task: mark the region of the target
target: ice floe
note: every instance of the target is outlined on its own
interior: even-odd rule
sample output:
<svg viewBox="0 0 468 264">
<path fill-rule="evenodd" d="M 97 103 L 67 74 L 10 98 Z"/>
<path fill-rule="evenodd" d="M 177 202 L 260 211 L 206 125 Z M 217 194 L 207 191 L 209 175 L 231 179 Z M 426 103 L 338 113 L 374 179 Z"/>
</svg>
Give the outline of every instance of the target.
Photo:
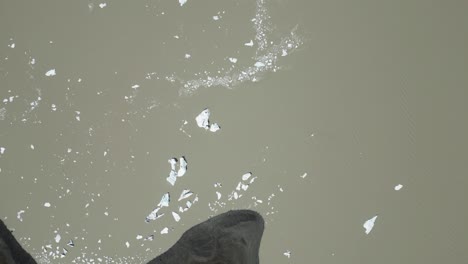
<svg viewBox="0 0 468 264">
<path fill-rule="evenodd" d="M 4 153 L 6 149 L 5 147 L 0 147 L 0 154 L 4 154 Z"/>
<path fill-rule="evenodd" d="M 292 251 L 288 250 L 282 254 L 288 258 L 292 257 L 291 256 L 291 252 Z"/>
<path fill-rule="evenodd" d="M 103 8 L 107 6 L 107 3 L 100 3 L 99 6 L 101 8 Z"/>
<path fill-rule="evenodd" d="M 22 222 L 23 221 L 22 214 L 26 212 L 23 210 L 21 210 L 17 212 L 17 219 Z"/>
<path fill-rule="evenodd" d="M 52 69 L 48 71 L 44 74 L 49 77 L 57 75 L 56 74 L 56 70 L 54 69 Z"/>
<path fill-rule="evenodd" d="M 395 186 L 394 189 L 396 191 L 398 191 L 402 189 L 403 185 L 401 184 L 399 184 Z"/>
<path fill-rule="evenodd" d="M 194 193 L 187 189 L 184 189 L 181 194 L 178 200 L 179 201 L 180 201 L 189 197 Z"/>
<path fill-rule="evenodd" d="M 220 126 L 216 123 L 214 123 L 210 125 L 210 121 L 209 120 L 211 113 L 209 109 L 207 108 L 206 108 L 195 118 L 196 122 L 199 127 L 204 128 L 212 132 L 216 132 L 216 131 L 220 130 Z"/>
<path fill-rule="evenodd" d="M 158 205 L 160 207 L 168 207 L 169 205 L 170 200 L 170 196 L 169 192 L 167 193 L 165 193 L 162 197 Z"/>
<path fill-rule="evenodd" d="M 179 169 L 177 175 L 179 177 L 180 177 L 184 176 L 187 170 L 187 165 L 188 165 L 186 160 L 184 156 L 182 156 L 181 158 L 180 156 L 179 165 Z"/>
<path fill-rule="evenodd" d="M 54 239 L 56 243 L 59 243 L 61 239 L 61 235 L 60 234 L 56 234 L 55 238 Z"/>
<path fill-rule="evenodd" d="M 52 205 L 48 202 L 45 202 L 44 205 L 44 207 L 49 207 Z"/>
<path fill-rule="evenodd" d="M 160 232 L 160 234 L 167 234 L 169 230 L 167 227 L 164 227 Z"/>
<path fill-rule="evenodd" d="M 180 217 L 179 214 L 175 213 L 177 212 L 172 212 L 173 217 L 176 222 L 179 222 L 180 221 Z"/>
<path fill-rule="evenodd" d="M 368 220 L 363 224 L 363 226 L 365 229 L 365 233 L 368 234 L 371 232 L 374 226 L 376 220 L 378 216 L 377 215 Z"/>
<path fill-rule="evenodd" d="M 182 6 L 188 1 L 186 0 L 179 0 L 180 7 L 181 6 Z"/>
</svg>

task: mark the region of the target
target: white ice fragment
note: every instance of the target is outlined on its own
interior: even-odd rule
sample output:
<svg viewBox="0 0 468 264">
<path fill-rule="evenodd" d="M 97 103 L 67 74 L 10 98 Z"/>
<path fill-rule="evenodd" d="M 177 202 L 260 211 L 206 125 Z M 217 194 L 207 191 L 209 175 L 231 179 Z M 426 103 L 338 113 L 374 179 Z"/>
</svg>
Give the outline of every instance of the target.
<svg viewBox="0 0 468 264">
<path fill-rule="evenodd" d="M 172 169 L 169 175 L 166 179 L 172 186 L 174 186 L 177 178 L 177 172 L 176 172 L 173 170 Z"/>
<path fill-rule="evenodd" d="M 244 44 L 245 46 L 249 46 L 252 47 L 254 43 L 253 42 L 251 39 L 250 42 Z"/>
<path fill-rule="evenodd" d="M 403 185 L 401 184 L 399 184 L 395 186 L 394 189 L 396 191 L 398 191 L 402 189 Z"/>
<path fill-rule="evenodd" d="M 54 69 L 52 69 L 48 71 L 44 74 L 49 77 L 57 75 L 56 74 L 56 70 Z"/>
<path fill-rule="evenodd" d="M 214 17 L 213 15 L 213 20 L 216 20 L 214 21 L 219 20 L 219 16 L 215 15 Z"/>
<path fill-rule="evenodd" d="M 176 212 L 172 212 L 172 214 L 174 218 L 175 221 L 178 222 L 180 221 L 180 217 Z"/>
<path fill-rule="evenodd" d="M 35 58 L 31 58 L 30 62 L 28 62 L 32 65 L 34 65 L 36 61 L 35 62 Z"/>
<path fill-rule="evenodd" d="M 155 209 L 147 216 L 145 221 L 148 223 L 151 220 L 155 220 L 163 216 L 165 214 L 158 214 L 158 211 L 162 208 L 158 207 Z"/>
<path fill-rule="evenodd" d="M 194 193 L 187 189 L 184 189 L 181 194 L 178 200 L 179 201 L 180 201 L 189 197 Z"/>
<path fill-rule="evenodd" d="M 238 193 L 237 192 L 234 192 L 233 196 L 234 194 L 234 199 L 238 199 L 239 197 Z"/>
<path fill-rule="evenodd" d="M 22 222 L 23 221 L 22 216 L 22 214 L 26 211 L 23 210 L 21 210 L 17 212 L 17 219 Z"/>
<path fill-rule="evenodd" d="M 251 172 L 247 172 L 249 173 L 245 173 L 242 177 L 242 180 L 245 181 L 249 179 L 252 175 L 252 173 Z"/>
<path fill-rule="evenodd" d="M 60 242 L 61 238 L 60 234 L 57 234 L 54 239 L 55 239 L 55 242 L 58 243 Z"/>
<path fill-rule="evenodd" d="M 161 231 L 160 233 L 163 234 L 167 234 L 168 232 L 168 228 L 166 227 L 164 227 Z"/>
<path fill-rule="evenodd" d="M 280 56 L 286 56 L 288 54 L 286 49 L 283 49 L 282 51 L 282 55 Z"/>
<path fill-rule="evenodd" d="M 365 229 L 365 233 L 368 234 L 371 232 L 374 226 L 376 220 L 378 216 L 377 215 L 372 218 L 366 221 L 363 225 L 363 226 Z"/>
<path fill-rule="evenodd" d="M 74 247 L 75 244 L 74 244 L 73 240 L 68 240 L 70 241 L 66 244 L 69 245 L 67 246 Z"/>
<path fill-rule="evenodd" d="M 183 156 L 179 158 L 181 159 L 180 160 L 179 169 L 177 173 L 177 176 L 180 177 L 184 176 L 185 172 L 186 174 L 187 169 L 187 165 L 188 165 L 186 160 L 184 156 Z"/>
<path fill-rule="evenodd" d="M 220 192 L 216 191 L 217 196 L 217 200 L 219 200 L 221 197 L 222 196 Z"/>
<path fill-rule="evenodd" d="M 128 249 L 130 246 L 130 244 L 127 240 L 125 244 Z"/>
<path fill-rule="evenodd" d="M 52 205 L 48 202 L 45 202 L 44 205 L 44 207 L 48 207 L 47 208 L 51 206 Z"/>
<path fill-rule="evenodd" d="M 292 251 L 288 250 L 282 254 L 284 255 L 289 258 L 290 258 L 291 254 L 291 252 Z"/>
<path fill-rule="evenodd" d="M 4 153 L 6 149 L 4 147 L 0 147 L 0 154 L 4 154 Z"/>
<path fill-rule="evenodd" d="M 196 121 L 198 126 L 207 129 L 209 129 L 209 124 L 210 110 L 207 108 L 206 108 L 196 117 Z"/>
<path fill-rule="evenodd" d="M 137 235 L 136 238 L 138 240 L 140 240 L 144 237 L 141 235 Z"/>
<path fill-rule="evenodd" d="M 236 63 L 237 62 L 237 58 L 235 58 L 229 57 L 229 61 L 233 63 Z"/>
<path fill-rule="evenodd" d="M 31 144 L 30 147 L 33 151 L 35 148 L 33 144 Z"/>
<path fill-rule="evenodd" d="M 15 48 L 15 43 L 11 43 L 13 44 L 9 44 L 8 47 L 13 48 L 11 49 Z"/>
<path fill-rule="evenodd" d="M 212 123 L 214 124 L 211 124 L 209 129 L 211 132 L 215 132 L 219 130 L 220 130 L 220 126 L 216 123 Z"/>
<path fill-rule="evenodd" d="M 299 177 L 304 178 L 309 174 L 305 173 L 303 174 Z"/>
<path fill-rule="evenodd" d="M 188 1 L 186 0 L 179 0 L 180 7 L 181 6 L 182 6 Z"/>
<path fill-rule="evenodd" d="M 245 191 L 248 189 L 249 185 L 245 184 L 241 184 L 241 189 Z"/>
<path fill-rule="evenodd" d="M 183 56 L 187 59 L 188 59 L 192 56 L 190 54 L 186 54 Z"/>
<path fill-rule="evenodd" d="M 169 192 L 167 193 L 165 193 L 162 197 L 158 205 L 160 207 L 168 207 L 169 205 L 170 200 L 170 196 Z"/>
<path fill-rule="evenodd" d="M 263 67 L 266 65 L 262 62 L 259 61 L 255 63 L 254 66 L 258 68 Z"/>
<path fill-rule="evenodd" d="M 171 170 L 174 171 L 176 170 L 176 166 L 177 160 L 176 158 L 172 158 L 168 160 L 168 164 L 169 162 L 171 166 Z"/>
<path fill-rule="evenodd" d="M 101 8 L 103 8 L 107 6 L 107 3 L 100 3 L 99 6 Z"/>
<path fill-rule="evenodd" d="M 140 87 L 140 85 L 136 84 L 131 86 L 132 89 L 136 89 Z"/>
</svg>

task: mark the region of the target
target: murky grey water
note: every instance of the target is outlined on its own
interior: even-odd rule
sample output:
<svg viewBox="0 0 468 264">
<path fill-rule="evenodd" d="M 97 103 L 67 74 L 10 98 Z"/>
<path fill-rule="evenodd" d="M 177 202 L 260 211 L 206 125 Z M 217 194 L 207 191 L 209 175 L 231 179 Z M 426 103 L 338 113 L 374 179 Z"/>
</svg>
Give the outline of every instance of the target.
<svg viewBox="0 0 468 264">
<path fill-rule="evenodd" d="M 182 7 L 177 0 L 165 1 L 30 1 L 1 1 L 0 9 L 0 215 L 35 258 L 45 263 L 97 262 L 138 263 L 150 259 L 171 246 L 187 228 L 215 214 L 235 208 L 253 208 L 265 216 L 266 226 L 260 255 L 262 263 L 459 263 L 468 260 L 468 215 L 466 209 L 468 126 L 466 117 L 468 93 L 468 33 L 467 2 L 392 1 L 384 4 L 373 1 L 187 1 Z M 168 158 L 187 158 L 188 170 L 173 186 L 165 180 L 171 169 Z M 194 118 L 207 106 L 211 112 L 210 121 L 218 123 L 222 129 L 213 133 L 197 126 Z M 166 215 L 148 223 L 144 221 L 168 191 L 171 198 L 169 205 L 158 212 Z M 247 171 L 256 177 L 246 190 L 235 188 Z M 373 229 L 366 235 L 363 224 L 377 215 Z M 185 188 L 195 193 L 187 199 L 177 201 Z M 187 211 L 179 212 L 187 201 L 195 202 Z M 172 212 L 178 213 L 181 221 L 175 222 Z M 169 234 L 159 234 L 167 226 Z M 69 252 L 61 258 L 64 247 Z M 153 234 L 154 241 L 144 240 Z M 72 239 L 74 247 L 66 245 Z"/>
</svg>

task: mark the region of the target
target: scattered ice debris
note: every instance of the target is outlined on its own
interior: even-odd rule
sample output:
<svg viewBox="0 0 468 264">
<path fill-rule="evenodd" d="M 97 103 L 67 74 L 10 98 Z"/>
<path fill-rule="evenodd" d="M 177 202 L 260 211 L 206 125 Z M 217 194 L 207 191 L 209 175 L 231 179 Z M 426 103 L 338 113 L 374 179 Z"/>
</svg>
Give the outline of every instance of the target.
<svg viewBox="0 0 468 264">
<path fill-rule="evenodd" d="M 401 184 L 399 184 L 395 186 L 394 189 L 396 191 L 398 191 L 402 189 L 403 185 Z"/>
<path fill-rule="evenodd" d="M 258 61 L 253 65 L 258 68 L 263 67 L 266 65 L 262 62 Z"/>
<path fill-rule="evenodd" d="M 219 131 L 220 127 L 217 123 L 210 124 L 209 118 L 211 113 L 210 114 L 210 110 L 207 108 L 206 107 L 196 118 L 196 122 L 199 127 L 204 128 L 207 130 L 211 130 L 209 131 L 214 132 Z"/>
<path fill-rule="evenodd" d="M 366 221 L 363 225 L 363 226 L 365 229 L 365 233 L 368 234 L 371 232 L 374 226 L 376 220 L 378 216 L 377 215 L 372 218 Z"/>
<path fill-rule="evenodd" d="M 57 234 L 54 239 L 56 243 L 59 243 L 61 239 L 61 238 L 60 234 Z"/>
<path fill-rule="evenodd" d="M 189 197 L 194 193 L 187 189 L 184 189 L 181 194 L 178 200 L 179 201 L 180 201 Z"/>
<path fill-rule="evenodd" d="M 44 207 L 49 207 L 52 205 L 48 202 L 45 202 L 44 205 Z"/>
<path fill-rule="evenodd" d="M 172 169 L 169 175 L 166 179 L 172 186 L 174 186 L 177 178 L 175 177 L 177 177 L 177 173 L 173 170 Z"/>
<path fill-rule="evenodd" d="M 131 86 L 132 89 L 136 89 L 140 87 L 140 85 L 136 84 Z"/>
<path fill-rule="evenodd" d="M 169 192 L 165 194 L 164 194 L 161 199 L 158 205 L 160 207 L 168 207 L 169 205 L 170 200 L 170 196 Z"/>
<path fill-rule="evenodd" d="M 183 56 L 187 59 L 188 59 L 192 56 L 190 54 L 186 54 Z"/>
<path fill-rule="evenodd" d="M 173 212 L 172 213 L 172 214 L 174 218 L 175 221 L 178 222 L 180 221 L 180 217 L 177 213 Z"/>
<path fill-rule="evenodd" d="M 144 237 L 141 235 L 137 235 L 136 238 L 138 240 L 140 240 Z"/>
<path fill-rule="evenodd" d="M 130 246 L 130 244 L 127 240 L 125 244 L 128 249 Z"/>
<path fill-rule="evenodd" d="M 186 0 L 179 0 L 180 7 L 181 6 L 182 6 L 188 1 Z"/>
<path fill-rule="evenodd" d="M 304 178 L 309 174 L 305 173 L 303 174 L 299 177 Z"/>
<path fill-rule="evenodd" d="M 0 154 L 4 154 L 4 153 L 6 149 L 4 147 L 0 147 Z"/>
<path fill-rule="evenodd" d="M 99 6 L 101 8 L 103 8 L 107 6 L 107 3 L 100 3 Z"/>
<path fill-rule="evenodd" d="M 23 221 L 22 214 L 26 212 L 23 210 L 21 210 L 17 212 L 17 219 L 22 222 Z"/>
<path fill-rule="evenodd" d="M 168 232 L 168 228 L 166 227 L 164 227 L 161 231 L 160 233 L 163 234 L 167 234 Z"/>
<path fill-rule="evenodd" d="M 52 111 L 56 111 L 57 109 L 55 104 L 51 104 L 51 107 Z"/>
<path fill-rule="evenodd" d="M 44 74 L 49 77 L 57 75 L 56 74 L 56 70 L 54 69 L 52 69 L 48 71 Z"/>
<path fill-rule="evenodd" d="M 184 176 L 187 170 L 187 165 L 188 165 L 186 160 L 184 156 L 183 156 L 181 157 L 180 158 L 179 165 L 179 169 L 177 175 L 179 177 L 180 177 Z"/>
<path fill-rule="evenodd" d="M 291 257 L 291 252 L 292 251 L 288 250 L 287 251 L 283 253 L 283 255 L 289 258 Z"/>
<path fill-rule="evenodd" d="M 253 173 L 249 172 L 247 173 L 242 176 L 242 180 L 245 181 L 249 179 L 252 175 L 252 174 Z"/>
<path fill-rule="evenodd" d="M 249 40 L 251 41 L 244 44 L 246 46 L 252 47 L 254 43 L 253 44 L 253 40 Z"/>
<path fill-rule="evenodd" d="M 12 43 L 7 46 L 13 49 L 14 47 L 15 49 L 15 43 Z"/>
<path fill-rule="evenodd" d="M 75 111 L 76 115 L 75 117 L 77 121 L 80 121 L 80 113 L 82 112 L 78 111 Z"/>
<path fill-rule="evenodd" d="M 215 20 L 215 21 L 220 19 L 220 17 L 216 15 L 214 17 L 213 15 L 213 20 Z"/>
<path fill-rule="evenodd" d="M 76 245 L 74 244 L 73 240 L 69 240 L 69 242 L 67 244 L 68 246 L 73 247 Z"/>
<path fill-rule="evenodd" d="M 237 58 L 230 57 L 228 58 L 230 62 L 235 63 L 237 62 Z"/>
</svg>

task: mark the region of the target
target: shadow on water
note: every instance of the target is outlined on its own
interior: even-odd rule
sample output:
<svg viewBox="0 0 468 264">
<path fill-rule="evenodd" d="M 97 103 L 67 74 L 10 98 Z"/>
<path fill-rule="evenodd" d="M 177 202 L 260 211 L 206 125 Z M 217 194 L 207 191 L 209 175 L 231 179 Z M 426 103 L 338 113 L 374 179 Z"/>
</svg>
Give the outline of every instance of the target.
<svg viewBox="0 0 468 264">
<path fill-rule="evenodd" d="M 161 255 L 148 262 L 148 264 L 195 264 L 199 263 L 212 264 L 259 264 L 259 249 L 264 227 L 264 221 L 261 215 L 255 211 L 247 210 L 236 210 L 227 212 L 211 218 L 187 230 L 175 244 L 171 248 Z M 26 252 L 13 236 L 2 220 L 0 220 L 0 264 L 20 263 L 28 264 L 37 263 L 28 252 Z"/>
</svg>

